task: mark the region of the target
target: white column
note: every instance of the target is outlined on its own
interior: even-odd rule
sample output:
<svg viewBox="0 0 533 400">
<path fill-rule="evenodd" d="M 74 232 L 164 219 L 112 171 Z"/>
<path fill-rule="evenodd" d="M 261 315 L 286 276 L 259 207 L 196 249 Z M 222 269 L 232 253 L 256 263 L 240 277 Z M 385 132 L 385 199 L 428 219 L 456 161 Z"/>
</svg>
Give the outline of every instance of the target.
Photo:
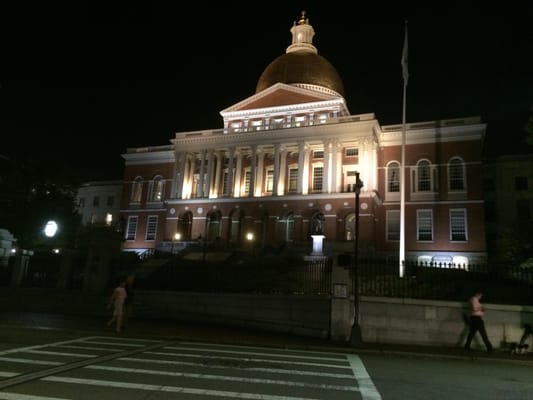
<svg viewBox="0 0 533 400">
<path fill-rule="evenodd" d="M 302 177 L 302 194 L 308 194 L 309 190 L 309 182 L 310 170 L 309 172 L 310 166 L 310 152 L 311 152 L 310 148 L 306 146 L 304 152 L 304 161 Z"/>
<path fill-rule="evenodd" d="M 273 187 L 272 194 L 277 197 L 278 191 L 278 181 L 279 177 L 280 159 L 280 145 L 281 144 L 277 143 L 274 146 L 274 160 L 273 181 Z"/>
<path fill-rule="evenodd" d="M 280 156 L 279 179 L 278 178 L 277 195 L 279 196 L 283 196 L 286 192 L 286 169 L 287 151 L 284 147 L 281 151 Z"/>
<path fill-rule="evenodd" d="M 233 197 L 240 197 L 241 189 L 241 183 L 242 161 L 242 150 L 237 149 L 235 153 L 237 159 L 235 171 L 235 180 L 233 190 Z"/>
<path fill-rule="evenodd" d="M 264 162 L 265 152 L 263 149 L 259 149 L 257 155 L 258 162 L 257 169 L 257 175 L 255 191 L 255 196 L 257 197 L 261 197 L 263 192 L 262 187 L 263 189 Z"/>
<path fill-rule="evenodd" d="M 334 194 L 340 192 L 340 187 L 341 175 L 340 177 L 342 158 L 341 150 L 342 146 L 336 139 L 333 143 L 332 154 L 332 181 L 331 190 Z"/>
<path fill-rule="evenodd" d="M 250 176 L 249 191 L 248 196 L 253 197 L 254 195 L 254 189 L 256 180 L 256 176 L 257 154 L 257 145 L 253 145 L 251 146 L 250 167 L 251 167 Z"/>
<path fill-rule="evenodd" d="M 220 197 L 220 188 L 221 178 L 223 159 L 222 153 L 219 151 L 217 152 L 216 153 L 216 164 L 215 181 L 213 190 L 212 197 L 216 197 L 214 198 Z"/>
<path fill-rule="evenodd" d="M 184 155 L 183 162 L 183 174 L 182 183 L 181 198 L 190 198 L 190 192 L 191 194 L 189 178 L 190 173 L 189 154 L 185 153 Z"/>
<path fill-rule="evenodd" d="M 214 151 L 213 149 L 209 149 L 208 152 L 207 173 L 206 181 L 205 186 L 205 192 L 204 197 L 208 197 L 209 199 L 211 192 L 211 184 L 214 171 L 213 159 Z"/>
<path fill-rule="evenodd" d="M 298 145 L 298 175 L 297 188 L 297 192 L 298 194 L 302 194 L 303 190 L 303 179 L 304 173 L 303 175 L 304 167 L 304 156 L 305 142 L 299 142 Z"/>
<path fill-rule="evenodd" d="M 185 176 L 185 170 L 184 172 L 185 166 L 186 154 L 187 153 L 183 152 L 178 153 L 176 158 L 178 162 L 179 167 L 175 170 L 175 185 L 173 193 L 175 193 L 176 198 L 182 198 L 183 183 Z"/>
<path fill-rule="evenodd" d="M 205 165 L 205 161 L 206 151 L 205 149 L 200 152 L 200 160 L 199 181 L 199 186 L 197 196 L 198 197 L 200 198 L 204 196 L 204 185 Z"/>
<path fill-rule="evenodd" d="M 228 163 L 227 190 L 225 194 L 224 192 L 224 196 L 228 196 L 228 197 L 232 196 L 233 177 L 234 171 L 233 173 L 234 165 L 234 159 L 235 147 L 230 147 L 228 153 L 229 162 Z"/>
</svg>

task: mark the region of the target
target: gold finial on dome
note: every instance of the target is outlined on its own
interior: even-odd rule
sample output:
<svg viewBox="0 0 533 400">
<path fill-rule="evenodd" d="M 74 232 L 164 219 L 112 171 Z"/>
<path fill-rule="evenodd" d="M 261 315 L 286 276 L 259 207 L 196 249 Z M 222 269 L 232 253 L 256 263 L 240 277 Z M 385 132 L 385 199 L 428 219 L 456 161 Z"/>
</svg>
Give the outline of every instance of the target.
<svg viewBox="0 0 533 400">
<path fill-rule="evenodd" d="M 299 26 L 300 25 L 306 24 L 308 20 L 305 16 L 306 16 L 306 11 L 303 10 L 301 13 L 301 16 L 298 22 Z"/>
</svg>

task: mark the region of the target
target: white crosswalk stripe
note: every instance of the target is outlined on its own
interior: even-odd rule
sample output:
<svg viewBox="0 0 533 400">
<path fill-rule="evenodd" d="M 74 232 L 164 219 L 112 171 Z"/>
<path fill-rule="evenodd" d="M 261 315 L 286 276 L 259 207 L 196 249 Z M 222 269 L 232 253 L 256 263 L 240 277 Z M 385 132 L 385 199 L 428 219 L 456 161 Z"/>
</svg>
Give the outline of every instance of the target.
<svg viewBox="0 0 533 400">
<path fill-rule="evenodd" d="M 98 393 L 109 393 L 109 398 L 103 396 L 102 400 L 121 398 L 120 391 L 135 389 L 149 392 L 172 393 L 177 396 L 199 396 L 265 400 L 320 400 L 341 399 L 382 400 L 378 392 L 359 357 L 353 354 L 252 346 L 246 346 L 192 342 L 169 342 L 119 337 L 94 336 L 74 340 L 6 350 L 0 353 L 0 385 L 0 400 L 78 400 L 81 386 L 99 387 Z M 47 389 L 40 393 L 35 391 L 35 386 Z M 30 354 L 37 355 L 40 359 L 30 358 Z"/>
</svg>

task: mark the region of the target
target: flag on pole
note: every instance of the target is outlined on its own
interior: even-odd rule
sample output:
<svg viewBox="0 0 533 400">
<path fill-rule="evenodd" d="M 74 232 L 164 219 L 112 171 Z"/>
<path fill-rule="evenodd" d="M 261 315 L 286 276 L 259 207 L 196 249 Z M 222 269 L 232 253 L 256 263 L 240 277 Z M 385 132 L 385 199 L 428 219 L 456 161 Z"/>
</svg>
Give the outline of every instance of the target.
<svg viewBox="0 0 533 400">
<path fill-rule="evenodd" d="M 403 48 L 401 61 L 402 67 L 402 72 L 405 86 L 406 84 L 407 86 L 408 76 L 409 78 L 408 69 L 408 38 L 407 25 L 407 21 L 405 21 L 405 35 Z"/>
</svg>

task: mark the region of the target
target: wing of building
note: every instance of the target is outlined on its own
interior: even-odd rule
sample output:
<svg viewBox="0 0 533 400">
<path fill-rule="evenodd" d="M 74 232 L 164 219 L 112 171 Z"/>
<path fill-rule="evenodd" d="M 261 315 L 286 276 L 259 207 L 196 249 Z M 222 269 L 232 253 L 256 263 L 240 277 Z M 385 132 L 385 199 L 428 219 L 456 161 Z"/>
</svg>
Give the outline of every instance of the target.
<svg viewBox="0 0 533 400">
<path fill-rule="evenodd" d="M 403 124 L 382 127 L 373 114 L 352 115 L 346 105 L 342 80 L 333 66 L 319 54 L 313 43 L 314 29 L 303 15 L 291 28 L 292 42 L 283 54 L 268 65 L 258 80 L 255 94 L 221 111 L 222 127 L 218 129 L 176 133 L 168 145 L 129 149 L 125 155 L 125 173 L 121 212 L 126 224 L 123 249 L 140 252 L 158 248 L 172 241 L 177 232 L 184 241 L 200 238 L 239 245 L 249 232 L 260 246 L 288 243 L 311 243 L 310 234 L 320 233 L 325 236 L 326 249 L 333 251 L 352 251 L 355 235 L 355 182 L 358 175 L 364 184 L 360 193 L 359 226 L 359 245 L 362 252 L 373 252 L 398 257 L 400 233 L 400 171 Z M 406 124 L 405 163 L 405 236 L 407 258 L 420 261 L 442 261 L 462 264 L 483 261 L 486 255 L 483 203 L 481 181 L 481 152 L 486 126 L 475 117 Z"/>
</svg>

